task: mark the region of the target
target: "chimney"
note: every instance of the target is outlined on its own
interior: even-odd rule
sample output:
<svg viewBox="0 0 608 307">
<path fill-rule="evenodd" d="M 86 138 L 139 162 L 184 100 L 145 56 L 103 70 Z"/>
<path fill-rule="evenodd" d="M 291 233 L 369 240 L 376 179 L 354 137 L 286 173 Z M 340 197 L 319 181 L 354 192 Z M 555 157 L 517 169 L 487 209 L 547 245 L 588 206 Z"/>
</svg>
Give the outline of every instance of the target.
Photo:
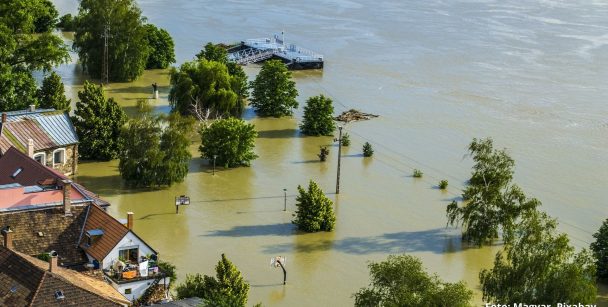
<svg viewBox="0 0 608 307">
<path fill-rule="evenodd" d="M 71 216 L 71 197 L 72 181 L 67 179 L 62 181 L 63 185 L 63 200 L 64 212 L 65 216 Z"/>
<path fill-rule="evenodd" d="M 31 112 L 35 112 L 36 108 L 35 104 L 30 104 L 29 107 L 29 111 Z"/>
<path fill-rule="evenodd" d="M 10 227 L 11 226 L 6 226 L 5 229 L 2 230 L 2 233 L 4 245 L 7 249 L 13 249 L 13 232 Z"/>
<path fill-rule="evenodd" d="M 132 230 L 133 224 L 133 214 L 135 213 L 131 212 L 127 212 L 127 228 L 130 230 Z"/>
<path fill-rule="evenodd" d="M 49 272 L 54 273 L 57 271 L 58 265 L 58 256 L 57 252 L 53 251 L 52 250 L 49 254 L 50 257 L 49 262 Z"/>
<path fill-rule="evenodd" d="M 34 154 L 34 142 L 32 138 L 28 139 L 27 150 L 27 155 L 31 158 L 33 158 Z"/>
<path fill-rule="evenodd" d="M 7 115 L 6 113 L 2 113 L 2 121 L 0 122 L 5 123 L 7 122 Z"/>
</svg>

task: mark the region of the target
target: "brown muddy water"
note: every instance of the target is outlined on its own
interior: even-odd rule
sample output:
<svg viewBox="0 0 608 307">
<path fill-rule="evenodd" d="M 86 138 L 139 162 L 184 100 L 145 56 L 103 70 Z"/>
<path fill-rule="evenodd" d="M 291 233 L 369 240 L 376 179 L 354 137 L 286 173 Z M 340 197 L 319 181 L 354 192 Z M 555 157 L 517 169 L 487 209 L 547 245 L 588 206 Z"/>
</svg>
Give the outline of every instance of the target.
<svg viewBox="0 0 608 307">
<path fill-rule="evenodd" d="M 260 119 L 249 109 L 245 116 L 260 132 L 255 146 L 259 157 L 250 168 L 219 169 L 215 176 L 197 153 L 198 144 L 193 142 L 190 172 L 184 182 L 163 190 L 134 190 L 123 187 L 116 163 L 81 163 L 77 180 L 112 203 L 111 213 L 121 218 L 128 210 L 136 213 L 135 230 L 167 260 L 177 265 L 180 281 L 189 273 L 211 274 L 221 253 L 226 253 L 251 284 L 250 302 L 274 306 L 352 306 L 352 294 L 368 283 L 367 261 L 384 259 L 388 254 L 408 253 L 421 258 L 428 270 L 450 281 L 463 280 L 478 290 L 478 270 L 489 267 L 498 247 L 470 248 L 461 245 L 458 230 L 446 229 L 445 206 L 458 195 L 470 172 L 471 160 L 466 158 L 466 147 L 473 137 L 493 137 L 497 146 L 508 148 L 517 163 L 515 180 L 529 195 L 542 199 L 544 210 L 560 220 L 560 230 L 568 233 L 576 248 L 586 248 L 603 220 L 608 217 L 606 187 L 608 180 L 608 18 L 608 4 L 600 1 L 419 1 L 299 1 L 178 1 L 144 0 L 138 1 L 149 21 L 167 29 L 175 40 L 178 63 L 191 59 L 205 42 L 231 42 L 286 31 L 286 39 L 324 54 L 327 64 L 323 71 L 294 72 L 302 104 L 307 97 L 321 93 L 334 97 L 336 113 L 353 107 L 382 116 L 369 122 L 350 123 L 346 128 L 353 142 L 343 153 L 341 195 L 334 195 L 337 148 L 330 137 L 304 137 L 297 132 L 302 106 L 293 118 Z M 337 227 L 333 233 L 297 234 L 291 224 L 297 185 L 316 180 L 336 203 Z M 137 99 L 149 97 L 153 81 L 160 84 L 161 98 L 153 103 L 162 113 L 168 111 L 168 71 L 148 71 L 136 82 L 111 85 L 107 91 L 132 115 Z M 73 100 L 85 79 L 74 55 L 74 62 L 57 68 Z M 270 256 L 287 256 L 288 284 L 282 287 L 282 272 L 269 267 Z M 175 195 L 188 194 L 194 202 L 176 215 L 172 204 Z M 54 0 L 62 14 L 77 11 L 77 0 Z M 332 145 L 328 163 L 316 162 L 320 145 Z M 373 144 L 376 153 L 370 160 L 361 157 L 361 146 L 366 140 Z M 435 188 L 441 178 L 451 183 L 446 193 Z M 410 177 L 414 167 L 425 172 L 422 180 Z M 287 188 L 287 212 L 283 211 L 283 188 Z M 254 77 L 260 67 L 249 66 L 246 73 Z M 605 286 L 600 302 L 608 302 Z M 481 303 L 480 292 L 476 290 L 476 300 Z"/>
</svg>

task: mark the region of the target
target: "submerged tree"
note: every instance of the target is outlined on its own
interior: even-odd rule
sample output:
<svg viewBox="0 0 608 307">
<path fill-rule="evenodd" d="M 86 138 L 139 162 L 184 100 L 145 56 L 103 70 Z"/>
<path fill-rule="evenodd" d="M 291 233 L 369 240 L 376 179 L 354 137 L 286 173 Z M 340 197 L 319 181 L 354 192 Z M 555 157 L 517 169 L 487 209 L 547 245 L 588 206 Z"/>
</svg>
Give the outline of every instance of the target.
<svg viewBox="0 0 608 307">
<path fill-rule="evenodd" d="M 210 117 L 220 117 L 231 116 L 240 117 L 245 107 L 245 103 L 234 90 L 233 85 L 234 81 L 234 77 L 229 74 L 226 65 L 220 62 L 203 60 L 185 63 L 178 69 L 173 69 L 171 76 L 171 83 L 172 87 L 169 96 L 170 103 L 173 109 L 183 114 L 193 114 L 200 119 L 204 119 Z"/>
<path fill-rule="evenodd" d="M 241 66 L 233 62 L 228 60 L 228 52 L 224 45 L 218 45 L 208 42 L 204 47 L 196 56 L 199 60 L 205 59 L 209 61 L 216 61 L 225 64 L 232 79 L 231 81 L 233 90 L 239 97 L 243 101 L 249 97 L 247 81 L 247 76 Z"/>
<path fill-rule="evenodd" d="M 253 151 L 257 134 L 252 124 L 248 124 L 242 120 L 234 118 L 216 120 L 209 126 L 202 125 L 200 132 L 202 142 L 199 148 L 202 158 L 212 160 L 216 157 L 216 163 L 225 167 L 249 166 L 252 160 L 258 157 Z"/>
<path fill-rule="evenodd" d="M 167 118 L 153 114 L 150 107 L 143 101 L 139 101 L 139 115 L 135 118 L 130 120 L 128 125 L 123 128 L 121 135 L 124 145 L 120 153 L 119 169 L 122 177 L 129 185 L 148 187 L 169 186 L 176 182 L 182 182 L 188 172 L 188 164 L 191 158 L 188 148 L 190 144 L 189 137 L 192 133 L 194 122 L 191 118 L 184 118 L 177 114 L 172 114 Z"/>
<path fill-rule="evenodd" d="M 192 297 L 199 297 L 203 299 L 205 306 L 233 306 L 237 307 L 244 306 L 247 302 L 248 297 L 249 285 L 244 279 L 236 266 L 222 254 L 221 258 L 216 267 L 216 277 L 198 274 L 192 275 L 187 275 L 184 283 L 177 286 L 176 290 L 178 299 Z"/>
<path fill-rule="evenodd" d="M 101 78 L 104 47 L 103 35 L 106 28 L 110 31 L 106 34 L 111 35 L 108 48 L 109 70 L 109 81 L 132 81 L 141 75 L 146 67 L 150 50 L 147 38 L 147 32 L 144 26 L 145 20 L 135 0 L 81 0 L 80 3 L 78 19 L 73 47 L 78 51 L 79 58 L 83 66 L 93 78 Z"/>
<path fill-rule="evenodd" d="M 407 255 L 389 255 L 388 259 L 382 262 L 369 264 L 371 283 L 369 287 L 363 288 L 354 294 L 356 307 L 383 306 L 471 306 L 472 293 L 463 282 L 453 283 L 444 282 L 436 275 L 429 275 L 422 266 L 422 262 L 417 258 Z"/>
<path fill-rule="evenodd" d="M 598 279 L 608 281 L 608 219 L 605 220 L 600 228 L 593 236 L 596 240 L 591 244 L 591 249 L 596 260 L 597 274 Z"/>
<path fill-rule="evenodd" d="M 78 96 L 80 100 L 76 105 L 75 115 L 72 119 L 77 133 L 79 137 L 79 153 L 82 158 L 86 159 L 107 161 L 116 158 L 122 147 L 122 143 L 120 140 L 120 133 L 122 126 L 127 122 L 127 116 L 119 105 L 115 102 L 113 98 L 106 99 L 102 86 L 97 86 L 85 80 L 83 91 L 78 92 Z"/>
<path fill-rule="evenodd" d="M 300 186 L 298 186 L 299 195 L 296 200 L 297 211 L 295 213 L 293 223 L 297 226 L 299 230 L 307 232 L 332 231 L 334 227 L 336 218 L 333 209 L 333 203 L 323 192 L 315 182 L 311 180 L 309 184 L 308 190 L 306 190 Z"/>
<path fill-rule="evenodd" d="M 573 247 L 569 245 L 568 235 L 556 233 L 557 222 L 545 214 L 535 210 L 528 213 L 516 226 L 516 230 L 506 237 L 506 245 L 504 251 L 497 252 L 493 269 L 485 269 L 480 272 L 480 281 L 484 300 L 492 302 L 525 302 L 529 304 L 538 304 L 577 303 L 588 304 L 596 301 L 595 267 L 591 255 L 585 250 L 575 254 Z"/>
<path fill-rule="evenodd" d="M 507 235 L 513 230 L 513 226 L 517 219 L 527 212 L 535 210 L 541 203 L 536 199 L 527 197 L 519 187 L 511 183 L 513 175 L 514 160 L 503 150 L 494 150 L 492 139 L 482 140 L 474 139 L 469 148 L 475 162 L 471 179 L 463 194 L 466 204 L 460 208 L 456 202 L 452 202 L 447 208 L 448 225 L 462 225 L 464 239 L 477 245 L 488 244 L 499 237 L 499 231 L 503 231 L 503 237 Z"/>
<path fill-rule="evenodd" d="M 49 29 L 41 32 L 40 24 L 48 12 L 47 2 L 40 0 L 31 0 L 27 1 L 17 0 L 2 0 L 0 4 L 0 111 L 9 111 L 23 109 L 32 104 L 37 105 L 36 82 L 31 73 L 38 70 L 49 71 L 54 66 L 69 61 L 68 51 L 61 38 L 51 33 Z"/>
<path fill-rule="evenodd" d="M 166 69 L 170 64 L 175 62 L 174 43 L 172 38 L 168 32 L 164 29 L 161 29 L 152 24 L 146 24 L 144 27 L 146 31 L 146 35 L 147 43 L 150 48 L 150 53 L 147 60 L 146 69 Z"/>
<path fill-rule="evenodd" d="M 259 116 L 268 116 L 279 117 L 293 114 L 293 108 L 298 108 L 298 103 L 296 100 L 298 93 L 294 82 L 291 78 L 291 73 L 281 61 L 277 60 L 269 60 L 263 64 L 262 68 L 255 80 L 250 83 L 252 90 L 252 95 L 251 104 Z"/>
<path fill-rule="evenodd" d="M 302 124 L 300 126 L 301 131 L 306 135 L 317 136 L 323 135 L 325 136 L 332 135 L 335 129 L 335 125 L 333 117 L 334 108 L 331 99 L 322 95 L 315 96 L 308 99 L 304 108 L 304 115 Z"/>
<path fill-rule="evenodd" d="M 68 112 L 71 110 L 71 101 L 65 97 L 65 92 L 64 85 L 61 81 L 61 77 L 54 72 L 52 72 L 49 76 L 45 77 L 43 81 L 42 86 L 37 92 L 37 96 L 39 103 L 39 107 L 44 108 L 53 108 L 57 110 L 64 110 Z"/>
</svg>

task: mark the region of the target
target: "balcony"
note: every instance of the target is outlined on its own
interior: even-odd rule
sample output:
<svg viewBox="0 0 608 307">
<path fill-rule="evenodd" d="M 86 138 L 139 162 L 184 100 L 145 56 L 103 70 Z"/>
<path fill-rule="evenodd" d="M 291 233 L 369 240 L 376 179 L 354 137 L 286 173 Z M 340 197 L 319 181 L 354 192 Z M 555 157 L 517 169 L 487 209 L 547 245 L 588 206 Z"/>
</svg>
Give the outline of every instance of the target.
<svg viewBox="0 0 608 307">
<path fill-rule="evenodd" d="M 141 264 L 127 264 L 125 268 L 121 270 L 109 269 L 104 269 L 103 272 L 105 277 L 109 279 L 113 282 L 117 284 L 124 284 L 138 281 L 147 280 L 151 280 L 164 277 L 167 275 L 161 271 L 159 267 L 155 265 L 146 266 L 147 274 L 142 275 L 143 268 L 140 269 Z"/>
</svg>

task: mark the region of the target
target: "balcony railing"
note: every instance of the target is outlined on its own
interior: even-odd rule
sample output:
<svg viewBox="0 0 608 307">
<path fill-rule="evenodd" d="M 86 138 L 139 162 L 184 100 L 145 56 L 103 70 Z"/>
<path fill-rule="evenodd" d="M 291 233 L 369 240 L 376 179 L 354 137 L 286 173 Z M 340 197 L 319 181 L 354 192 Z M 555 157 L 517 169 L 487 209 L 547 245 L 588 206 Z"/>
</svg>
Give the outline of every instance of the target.
<svg viewBox="0 0 608 307">
<path fill-rule="evenodd" d="M 147 276 L 142 276 L 139 269 L 137 265 L 131 266 L 132 268 L 125 271 L 118 271 L 111 269 L 104 269 L 103 271 L 105 276 L 117 284 L 121 284 L 134 282 L 144 280 L 149 280 L 153 279 L 162 278 L 166 276 L 166 274 L 160 270 L 160 268 L 156 266 L 154 267 L 149 267 L 147 270 L 148 273 Z"/>
</svg>

